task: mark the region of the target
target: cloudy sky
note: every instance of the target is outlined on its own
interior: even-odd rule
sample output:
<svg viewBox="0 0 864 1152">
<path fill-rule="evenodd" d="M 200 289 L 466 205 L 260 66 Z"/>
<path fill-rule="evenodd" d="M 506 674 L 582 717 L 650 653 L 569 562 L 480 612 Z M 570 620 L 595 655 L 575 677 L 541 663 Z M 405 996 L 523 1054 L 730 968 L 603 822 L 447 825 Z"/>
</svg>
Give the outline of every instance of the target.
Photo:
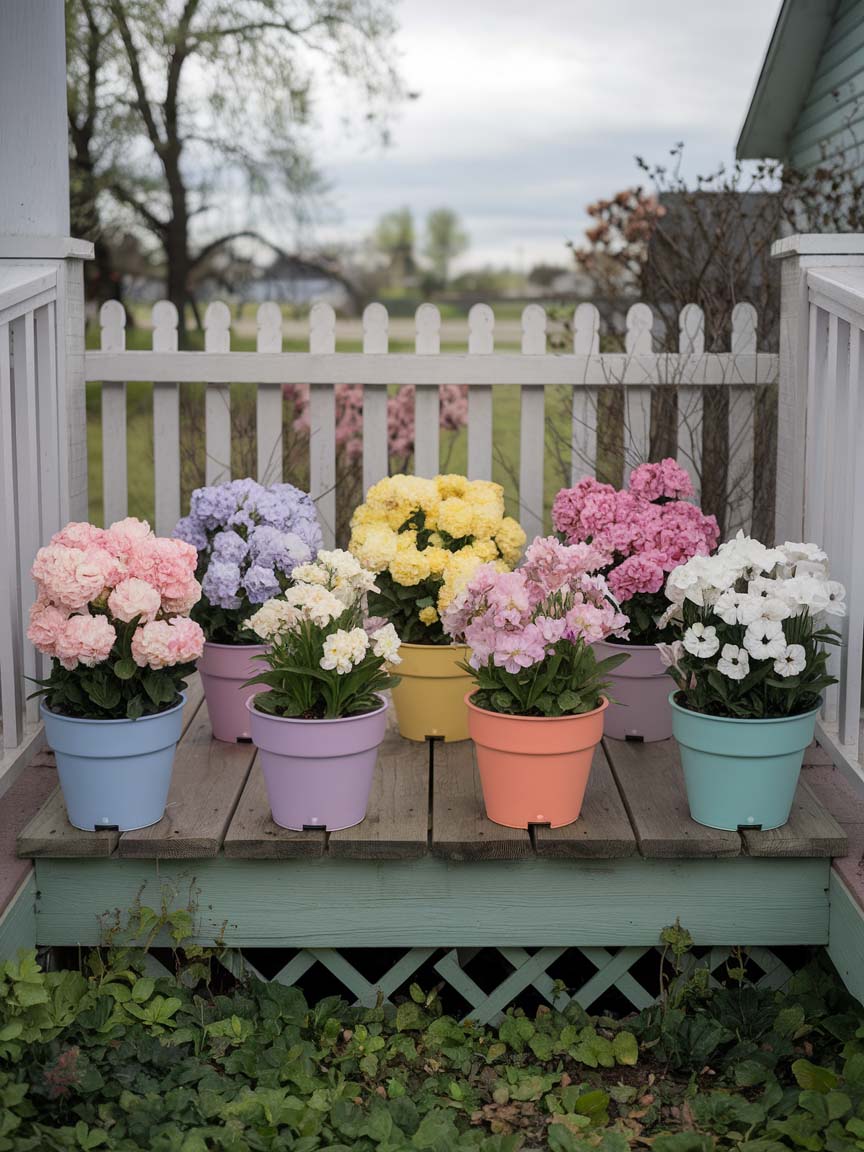
<svg viewBox="0 0 864 1152">
<path fill-rule="evenodd" d="M 320 111 L 325 126 L 327 175 L 332 185 L 332 217 L 318 226 L 319 237 L 355 240 L 370 232 L 381 212 L 409 204 L 419 219 L 431 208 L 446 205 L 458 211 L 472 240 L 464 265 L 505 264 L 527 267 L 539 260 L 567 261 L 566 239 L 579 237 L 585 224 L 584 206 L 592 200 L 638 182 L 634 154 L 662 163 L 677 140 L 686 142 L 686 170 L 693 174 L 730 159 L 779 6 L 779 0 L 401 0 L 398 6 L 401 28 L 397 41 L 405 82 L 421 96 L 403 109 L 394 126 L 392 145 L 383 151 L 358 135 L 339 132 L 325 94 Z"/>
</svg>

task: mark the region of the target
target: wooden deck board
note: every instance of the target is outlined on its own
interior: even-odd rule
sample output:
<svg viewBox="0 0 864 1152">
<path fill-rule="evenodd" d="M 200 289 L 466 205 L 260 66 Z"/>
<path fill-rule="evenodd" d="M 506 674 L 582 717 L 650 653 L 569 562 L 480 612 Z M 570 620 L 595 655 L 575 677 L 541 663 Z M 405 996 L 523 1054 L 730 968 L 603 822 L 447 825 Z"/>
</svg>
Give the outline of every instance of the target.
<svg viewBox="0 0 864 1152">
<path fill-rule="evenodd" d="M 380 750 L 366 817 L 360 825 L 329 833 L 327 850 L 331 856 L 360 859 L 403 859 L 418 858 L 427 854 L 429 831 L 429 750 L 427 745 L 403 740 L 391 727 Z"/>
<path fill-rule="evenodd" d="M 829 856 L 845 856 L 847 849 L 847 836 L 835 819 L 821 804 L 803 779 L 799 784 L 788 823 L 781 828 L 762 831 L 742 830 L 742 835 L 747 853 L 752 856 L 822 857 Z"/>
<path fill-rule="evenodd" d="M 449 744 L 435 741 L 432 798 L 432 850 L 435 855 L 454 860 L 512 860 L 533 856 L 533 847 L 528 830 L 513 829 L 491 822 L 486 815 L 472 741 L 465 741 Z"/>
<path fill-rule="evenodd" d="M 533 830 L 534 846 L 538 856 L 563 858 L 598 859 L 626 858 L 637 852 L 636 839 L 604 751 L 599 746 L 594 757 L 580 817 L 575 823 L 556 829 L 537 827 Z"/>
<path fill-rule="evenodd" d="M 651 743 L 640 743 L 607 739 L 604 746 L 635 832 L 641 855 L 651 858 L 705 858 L 740 855 L 742 848 L 741 836 L 736 832 L 726 832 L 705 827 L 696 823 L 690 818 L 677 746 L 672 739 Z"/>
</svg>

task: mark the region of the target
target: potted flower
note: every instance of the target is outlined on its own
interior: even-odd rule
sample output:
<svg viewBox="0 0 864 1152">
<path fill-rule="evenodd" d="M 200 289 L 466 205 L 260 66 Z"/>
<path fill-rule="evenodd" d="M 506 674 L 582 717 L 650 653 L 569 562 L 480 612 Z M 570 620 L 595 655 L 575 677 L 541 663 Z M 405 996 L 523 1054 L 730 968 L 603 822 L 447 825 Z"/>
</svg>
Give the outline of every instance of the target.
<svg viewBox="0 0 864 1152">
<path fill-rule="evenodd" d="M 599 646 L 602 654 L 626 653 L 629 658 L 610 677 L 612 698 L 605 720 L 605 735 L 618 739 L 658 741 L 672 736 L 671 710 L 668 704 L 669 683 L 655 644 L 673 639 L 670 629 L 657 623 L 667 606 L 663 591 L 666 576 L 672 569 L 696 555 L 708 555 L 715 548 L 719 533 L 715 517 L 705 515 L 685 498 L 693 494 L 689 475 L 670 457 L 657 463 L 644 464 L 632 470 L 627 489 L 622 491 L 589 477 L 558 493 L 552 508 L 553 525 L 567 542 L 590 542 L 607 556 L 602 569 L 612 593 L 629 621 L 629 638 L 625 641 L 602 641 Z"/>
<path fill-rule="evenodd" d="M 400 681 L 393 694 L 400 734 L 418 742 L 432 736 L 451 741 L 468 739 L 467 712 L 463 701 L 470 681 L 463 667 L 469 653 L 463 643 L 453 643 L 442 627 L 441 616 L 473 573 L 484 563 L 492 563 L 504 571 L 517 565 L 526 536 L 517 521 L 504 516 L 503 487 L 489 481 L 470 481 L 460 475 L 440 475 L 432 479 L 398 474 L 374 484 L 352 518 L 350 549 L 365 567 L 377 574 L 377 591 L 369 595 L 369 611 L 392 622 L 402 639 Z"/>
<path fill-rule="evenodd" d="M 37 553 L 32 569 L 38 596 L 31 609 L 28 639 L 51 660 L 51 673 L 38 684 L 47 741 L 56 754 L 58 772 L 70 822 L 84 831 L 112 827 L 125 831 L 157 823 L 164 814 L 176 744 L 180 736 L 185 683 L 201 653 L 204 639 L 201 628 L 187 616 L 201 594 L 195 575 L 197 551 L 182 541 L 155 537 L 147 523 L 130 517 L 103 530 L 86 523 L 70 523 Z"/>
<path fill-rule="evenodd" d="M 198 549 L 198 574 L 203 594 L 192 615 L 201 625 L 207 638 L 198 668 L 204 689 L 214 738 L 230 742 L 250 740 L 249 715 L 244 704 L 253 690 L 243 685 L 258 671 L 254 659 L 264 648 L 245 624 L 256 607 L 279 594 L 289 585 L 294 567 L 312 559 L 323 541 L 315 507 L 309 495 L 289 484 L 263 486 L 248 478 L 196 489 L 191 498 L 189 515 L 178 522 L 173 534 Z"/>
<path fill-rule="evenodd" d="M 804 750 L 812 741 L 823 690 L 836 680 L 828 674 L 826 645 L 836 643 L 838 634 L 825 624 L 825 615 L 844 615 L 844 587 L 828 578 L 827 555 L 814 545 L 788 543 L 771 549 L 739 532 L 737 538 L 722 545 L 714 557 L 695 557 L 669 574 L 665 591 L 671 604 L 664 618 L 677 626 L 679 639 L 661 649 L 678 689 L 670 696 L 674 734 L 679 744 L 691 814 L 699 824 L 733 830 L 743 826 L 771 829 L 787 822 L 797 785 Z"/>
<path fill-rule="evenodd" d="M 385 735 L 387 703 L 381 693 L 393 683 L 387 668 L 398 663 L 399 638 L 392 625 L 364 628 L 363 598 L 375 589 L 374 578 L 347 551 L 320 551 L 315 562 L 294 568 L 294 583 L 280 597 L 267 600 L 248 621 L 249 628 L 268 647 L 256 660 L 268 667 L 249 682 L 256 694 L 247 699 L 253 741 L 258 748 L 274 822 L 286 828 L 320 827 L 334 830 L 358 824 L 365 816 L 379 746 Z"/>
<path fill-rule="evenodd" d="M 602 736 L 608 673 L 627 657 L 623 652 L 598 660 L 596 642 L 627 627 L 627 620 L 610 598 L 604 578 L 596 572 L 606 558 L 589 544 L 566 546 L 553 537 L 536 539 L 528 549 L 523 565 L 514 572 L 500 572 L 493 564 L 481 566 L 443 614 L 444 631 L 471 646 L 471 656 L 467 666 L 476 686 L 467 696 L 470 735 L 474 739 L 486 810 L 491 821 L 523 829 L 536 822 L 558 827 L 578 819 L 595 749 Z"/>
</svg>

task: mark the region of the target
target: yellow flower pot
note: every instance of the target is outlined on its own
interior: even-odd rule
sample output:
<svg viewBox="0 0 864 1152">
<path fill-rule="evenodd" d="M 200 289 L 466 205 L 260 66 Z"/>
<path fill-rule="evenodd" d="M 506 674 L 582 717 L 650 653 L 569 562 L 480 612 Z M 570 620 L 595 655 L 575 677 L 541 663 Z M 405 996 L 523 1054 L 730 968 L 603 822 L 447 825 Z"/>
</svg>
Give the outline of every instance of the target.
<svg viewBox="0 0 864 1152">
<path fill-rule="evenodd" d="M 394 671 L 401 677 L 400 682 L 392 691 L 400 734 L 409 740 L 423 741 L 429 736 L 438 736 L 449 742 L 469 739 L 468 712 L 464 697 L 473 683 L 471 676 L 457 665 L 468 658 L 471 649 L 464 645 L 438 646 L 434 645 L 402 644 L 399 651 L 402 662 Z"/>
</svg>

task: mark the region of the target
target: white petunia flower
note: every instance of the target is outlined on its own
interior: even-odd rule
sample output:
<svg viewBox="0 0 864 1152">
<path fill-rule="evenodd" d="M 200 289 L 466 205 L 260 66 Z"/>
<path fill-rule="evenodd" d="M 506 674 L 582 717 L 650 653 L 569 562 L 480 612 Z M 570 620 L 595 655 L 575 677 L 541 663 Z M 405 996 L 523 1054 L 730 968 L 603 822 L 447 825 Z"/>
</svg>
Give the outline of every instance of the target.
<svg viewBox="0 0 864 1152">
<path fill-rule="evenodd" d="M 729 589 L 721 594 L 713 606 L 713 610 L 725 623 L 730 625 L 739 624 L 748 625 L 761 618 L 763 614 L 761 604 L 758 598 L 749 594 Z"/>
<path fill-rule="evenodd" d="M 743 680 L 749 672 L 749 659 L 747 651 L 743 648 L 727 643 L 722 649 L 721 658 L 718 662 L 717 669 L 726 677 L 733 680 Z"/>
<path fill-rule="evenodd" d="M 754 598 L 758 598 L 761 618 L 773 620 L 783 620 L 791 616 L 791 607 L 780 593 L 784 582 L 764 577 L 757 577 L 750 581 L 748 587 L 748 593 Z"/>
<path fill-rule="evenodd" d="M 806 668 L 806 655 L 804 647 L 798 644 L 787 645 L 783 653 L 778 656 L 774 663 L 774 670 L 776 674 L 784 678 L 798 674 Z"/>
<path fill-rule="evenodd" d="M 787 563 L 795 565 L 801 562 L 806 562 L 827 565 L 828 557 L 826 553 L 814 543 L 798 543 L 787 541 L 778 549 L 783 553 Z"/>
<path fill-rule="evenodd" d="M 758 573 L 767 573 L 778 565 L 787 561 L 786 553 L 779 549 L 769 549 L 759 541 L 745 535 L 740 529 L 735 538 L 720 545 L 717 556 L 725 559 L 739 568 L 741 572 L 748 570 Z"/>
<path fill-rule="evenodd" d="M 684 650 L 683 644 L 681 640 L 676 640 L 669 644 L 659 642 L 655 645 L 658 651 L 662 664 L 666 667 L 670 667 L 674 669 L 678 669 Z"/>
<path fill-rule="evenodd" d="M 683 635 L 683 645 L 686 651 L 694 656 L 704 658 L 713 656 L 719 650 L 720 642 L 714 626 L 707 626 L 698 622 L 690 626 Z"/>
<path fill-rule="evenodd" d="M 786 641 L 781 621 L 762 619 L 749 624 L 744 635 L 743 644 L 750 656 L 757 660 L 772 659 L 779 657 L 786 648 Z"/>
<path fill-rule="evenodd" d="M 827 582 L 810 574 L 804 574 L 784 581 L 782 594 L 797 615 L 803 610 L 814 616 L 828 609 L 832 602 Z"/>
<path fill-rule="evenodd" d="M 846 606 L 845 602 L 846 590 L 843 584 L 836 581 L 828 581 L 826 585 L 830 603 L 825 610 L 828 615 L 839 616 L 845 616 L 846 612 Z"/>
<path fill-rule="evenodd" d="M 396 665 L 402 662 L 399 655 L 400 639 L 392 623 L 388 623 L 371 634 L 374 655 L 385 660 L 390 664 Z"/>
</svg>

